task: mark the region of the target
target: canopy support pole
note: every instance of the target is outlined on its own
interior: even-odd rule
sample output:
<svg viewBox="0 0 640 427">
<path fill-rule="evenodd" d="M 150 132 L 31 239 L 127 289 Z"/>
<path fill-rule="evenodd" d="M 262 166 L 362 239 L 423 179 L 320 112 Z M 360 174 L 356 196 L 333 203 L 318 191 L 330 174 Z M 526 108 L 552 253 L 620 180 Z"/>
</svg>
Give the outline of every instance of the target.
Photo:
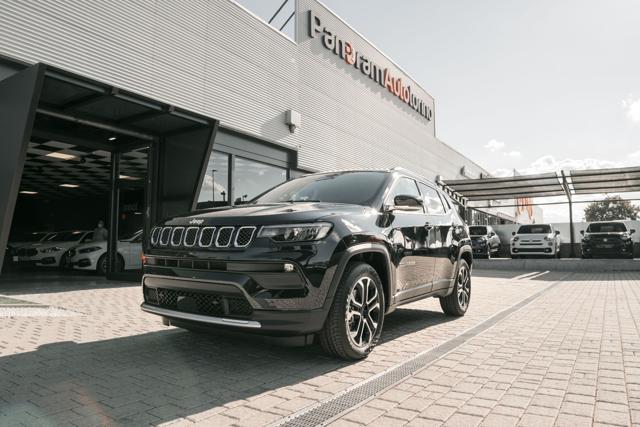
<svg viewBox="0 0 640 427">
<path fill-rule="evenodd" d="M 562 177 L 562 185 L 568 200 L 569 210 L 569 215 L 570 237 L 570 258 L 576 258 L 575 247 L 575 238 L 573 216 L 573 207 L 571 191 L 564 171 L 561 171 Z"/>
</svg>

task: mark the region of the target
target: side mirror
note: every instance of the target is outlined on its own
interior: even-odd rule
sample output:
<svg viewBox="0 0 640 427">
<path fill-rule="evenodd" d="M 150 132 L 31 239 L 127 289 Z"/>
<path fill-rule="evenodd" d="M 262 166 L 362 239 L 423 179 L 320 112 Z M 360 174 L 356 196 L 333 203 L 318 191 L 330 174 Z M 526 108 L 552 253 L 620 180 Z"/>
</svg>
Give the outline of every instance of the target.
<svg viewBox="0 0 640 427">
<path fill-rule="evenodd" d="M 580 234 L 584 236 L 585 233 L 584 230 L 580 230 Z"/>
<path fill-rule="evenodd" d="M 515 236 L 516 234 L 516 233 L 514 230 L 512 233 L 512 236 Z"/>
<path fill-rule="evenodd" d="M 635 229 L 630 229 L 630 234 L 633 234 L 637 231 Z"/>
<path fill-rule="evenodd" d="M 492 231 L 490 234 L 490 237 L 492 237 L 496 235 L 496 233 Z"/>
<path fill-rule="evenodd" d="M 555 233 L 556 235 L 560 235 L 560 231 L 558 230 L 556 230 Z"/>
<path fill-rule="evenodd" d="M 423 200 L 420 196 L 406 195 L 398 195 L 394 197 L 394 209 L 401 210 L 413 211 L 422 210 L 423 204 Z"/>
</svg>

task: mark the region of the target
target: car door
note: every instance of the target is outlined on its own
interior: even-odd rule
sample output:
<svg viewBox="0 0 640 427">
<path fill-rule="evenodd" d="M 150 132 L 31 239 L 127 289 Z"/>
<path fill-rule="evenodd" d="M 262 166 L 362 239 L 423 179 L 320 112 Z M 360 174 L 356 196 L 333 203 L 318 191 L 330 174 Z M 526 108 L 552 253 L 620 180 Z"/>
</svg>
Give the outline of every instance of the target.
<svg viewBox="0 0 640 427">
<path fill-rule="evenodd" d="M 430 252 L 434 258 L 434 270 L 433 285 L 432 289 L 436 290 L 449 287 L 453 272 L 455 260 L 452 256 L 453 233 L 453 211 L 451 207 L 440 195 L 438 190 L 431 186 L 423 183 L 419 183 L 419 187 L 424 200 L 424 204 L 426 211 L 428 228 L 430 226 L 429 242 Z"/>
<path fill-rule="evenodd" d="M 391 243 L 396 271 L 396 296 L 398 300 L 409 299 L 431 291 L 435 266 L 435 259 L 429 246 L 431 230 L 425 226 L 426 220 L 424 209 L 413 211 L 405 211 L 393 208 L 392 219 L 388 236 Z M 400 177 L 394 184 L 385 204 L 393 207 L 395 197 L 399 195 L 409 195 L 421 198 L 420 193 L 415 180 L 405 177 Z"/>
</svg>

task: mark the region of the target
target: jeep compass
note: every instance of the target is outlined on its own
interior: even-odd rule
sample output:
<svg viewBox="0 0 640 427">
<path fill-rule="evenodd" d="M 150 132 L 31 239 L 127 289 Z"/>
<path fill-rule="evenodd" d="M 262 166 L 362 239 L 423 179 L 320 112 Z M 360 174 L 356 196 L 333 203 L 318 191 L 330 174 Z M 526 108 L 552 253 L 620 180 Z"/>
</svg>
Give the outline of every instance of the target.
<svg viewBox="0 0 640 427">
<path fill-rule="evenodd" d="M 450 199 L 432 183 L 407 171 L 395 169 L 380 171 L 349 171 L 311 174 L 283 183 L 245 204 L 195 212 L 170 218 L 152 229 L 145 244 L 142 310 L 164 317 L 164 323 L 191 329 L 206 326 L 284 337 L 300 337 L 302 342 L 309 343 L 316 337 L 326 352 L 345 359 L 365 358 L 381 338 L 385 316 L 401 305 L 428 297 L 438 297 L 444 313 L 462 317 L 469 307 L 471 292 L 472 247 L 467 228 Z"/>
</svg>

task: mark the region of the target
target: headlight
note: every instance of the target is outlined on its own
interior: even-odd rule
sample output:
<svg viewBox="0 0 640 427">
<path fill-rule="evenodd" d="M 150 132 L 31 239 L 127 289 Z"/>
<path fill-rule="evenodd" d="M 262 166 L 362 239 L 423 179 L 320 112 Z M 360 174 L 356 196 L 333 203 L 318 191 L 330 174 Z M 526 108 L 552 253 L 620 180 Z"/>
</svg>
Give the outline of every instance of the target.
<svg viewBox="0 0 640 427">
<path fill-rule="evenodd" d="M 514 236 L 516 237 L 513 237 L 512 241 L 515 242 L 519 241 L 520 237 L 519 239 L 519 236 Z"/>
<path fill-rule="evenodd" d="M 591 240 L 591 236 L 587 235 L 582 238 L 582 242 L 589 242 Z"/>
<path fill-rule="evenodd" d="M 63 250 L 63 248 L 59 247 L 48 247 L 50 248 L 41 249 L 40 252 L 43 253 L 50 253 L 57 252 Z"/>
<path fill-rule="evenodd" d="M 102 249 L 101 247 L 95 246 L 96 247 L 92 247 L 84 248 L 77 251 L 80 253 L 88 253 L 97 251 Z"/>
<path fill-rule="evenodd" d="M 554 235 L 550 234 L 546 236 L 545 235 L 544 240 L 548 241 L 552 241 L 553 240 L 553 236 Z"/>
<path fill-rule="evenodd" d="M 263 237 L 270 238 L 277 242 L 291 242 L 314 241 L 322 239 L 328 235 L 333 225 L 329 223 L 315 223 L 310 224 L 267 226 L 263 227 L 260 231 L 258 237 Z"/>
</svg>

